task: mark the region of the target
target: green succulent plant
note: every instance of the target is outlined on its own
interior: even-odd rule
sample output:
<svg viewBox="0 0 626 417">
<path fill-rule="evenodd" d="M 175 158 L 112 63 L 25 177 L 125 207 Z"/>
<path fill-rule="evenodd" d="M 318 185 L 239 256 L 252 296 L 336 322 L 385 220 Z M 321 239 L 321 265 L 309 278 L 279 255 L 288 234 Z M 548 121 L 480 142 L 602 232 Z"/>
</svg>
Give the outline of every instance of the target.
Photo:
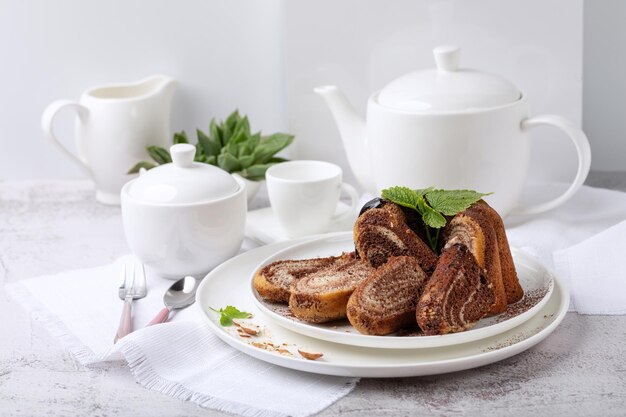
<svg viewBox="0 0 626 417">
<path fill-rule="evenodd" d="M 274 156 L 293 142 L 294 136 L 286 133 L 276 133 L 262 137 L 261 132 L 251 133 L 249 121 L 247 116 L 241 116 L 237 110 L 228 116 L 226 120 L 217 122 L 215 118 L 211 120 L 207 134 L 198 128 L 196 132 L 197 136 L 195 161 L 217 166 L 230 173 L 236 173 L 251 181 L 259 181 L 265 179 L 265 173 L 270 166 L 287 160 L 286 159 Z M 141 168 L 149 169 L 172 161 L 168 150 L 157 146 L 148 146 L 147 151 L 154 162 L 143 161 L 138 163 L 128 171 L 128 174 L 138 173 Z M 174 134 L 173 143 L 190 143 L 185 130 Z"/>
</svg>

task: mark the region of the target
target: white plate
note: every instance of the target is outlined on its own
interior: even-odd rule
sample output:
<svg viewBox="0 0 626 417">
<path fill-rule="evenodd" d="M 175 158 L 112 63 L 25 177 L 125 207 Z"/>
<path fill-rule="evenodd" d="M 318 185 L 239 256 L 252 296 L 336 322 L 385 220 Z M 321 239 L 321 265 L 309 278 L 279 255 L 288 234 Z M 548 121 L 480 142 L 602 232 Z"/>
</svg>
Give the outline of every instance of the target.
<svg viewBox="0 0 626 417">
<path fill-rule="evenodd" d="M 459 333 L 431 336 L 381 336 L 363 335 L 353 328 L 346 319 L 326 324 L 313 324 L 305 322 L 287 314 L 288 306 L 267 302 L 260 297 L 252 285 L 253 271 L 251 275 L 249 290 L 258 308 L 275 322 L 293 331 L 312 337 L 333 342 L 356 346 L 391 349 L 424 348 L 447 346 L 474 341 L 496 335 L 519 325 L 529 319 L 541 309 L 548 300 L 553 290 L 554 284 L 553 276 L 535 260 L 522 251 L 512 248 L 513 257 L 521 284 L 526 295 L 535 294 L 542 296 L 533 307 L 515 316 L 506 312 L 499 315 L 480 320 L 472 329 Z M 304 242 L 297 243 L 272 255 L 260 263 L 255 270 L 274 261 L 282 259 L 302 259 L 331 256 L 354 250 L 352 233 L 339 233 Z M 514 305 L 510 307 L 511 311 L 515 309 Z"/>
<path fill-rule="evenodd" d="M 247 215 L 245 231 L 245 236 L 263 245 L 280 241 L 284 241 L 289 239 L 280 225 L 271 207 L 248 211 Z M 354 213 L 354 215 L 340 221 L 331 223 L 329 232 L 351 231 L 353 227 L 358 213 Z M 349 209 L 349 206 L 339 201 L 335 214 L 338 215 Z"/>
<path fill-rule="evenodd" d="M 396 350 L 390 355 L 389 350 L 348 346 L 312 338 L 290 331 L 270 320 L 256 307 L 249 289 L 249 276 L 262 260 L 293 243 L 283 242 L 259 248 L 240 255 L 226 262 L 207 275 L 199 287 L 194 308 L 202 315 L 211 330 L 226 343 L 246 354 L 269 363 L 297 370 L 330 375 L 370 377 L 401 377 L 439 374 L 478 367 L 510 357 L 532 347 L 547 337 L 565 317 L 569 303 L 569 294 L 560 281 L 556 278 L 553 294 L 541 310 L 533 317 L 516 328 L 486 339 L 459 345 L 437 348 Z M 219 315 L 210 311 L 209 307 L 218 308 L 231 305 L 254 314 L 253 322 L 262 326 L 264 335 L 278 344 L 283 343 L 309 347 L 324 353 L 323 358 L 313 361 L 303 359 L 295 355 L 291 357 L 261 349 L 250 344 L 252 340 L 239 337 L 233 327 L 222 327 L 219 323 Z"/>
</svg>

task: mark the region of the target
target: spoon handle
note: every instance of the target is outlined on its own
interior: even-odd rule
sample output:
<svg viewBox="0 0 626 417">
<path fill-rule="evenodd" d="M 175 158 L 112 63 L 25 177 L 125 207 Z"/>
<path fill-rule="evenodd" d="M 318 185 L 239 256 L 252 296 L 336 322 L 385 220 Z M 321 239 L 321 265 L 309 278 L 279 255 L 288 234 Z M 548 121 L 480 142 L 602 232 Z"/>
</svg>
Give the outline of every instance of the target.
<svg viewBox="0 0 626 417">
<path fill-rule="evenodd" d="M 164 307 L 145 327 L 150 326 L 156 324 L 167 322 L 169 315 L 170 311 L 171 311 L 169 307 Z"/>
</svg>

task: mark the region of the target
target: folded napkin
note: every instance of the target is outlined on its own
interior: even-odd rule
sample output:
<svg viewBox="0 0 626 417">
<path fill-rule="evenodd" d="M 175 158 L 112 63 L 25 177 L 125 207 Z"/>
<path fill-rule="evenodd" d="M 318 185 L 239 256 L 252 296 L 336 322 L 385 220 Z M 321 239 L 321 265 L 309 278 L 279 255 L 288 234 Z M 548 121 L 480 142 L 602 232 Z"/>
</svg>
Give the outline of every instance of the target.
<svg viewBox="0 0 626 417">
<path fill-rule="evenodd" d="M 626 314 L 626 220 L 572 247 L 554 252 L 554 258 L 555 268 L 569 283 L 576 310 L 582 314 Z"/>
<path fill-rule="evenodd" d="M 505 220 L 510 245 L 516 246 L 532 254 L 544 264 L 555 271 L 556 275 L 564 279 L 571 293 L 570 310 L 577 311 L 582 314 L 626 314 L 626 254 L 622 248 L 626 247 L 626 226 L 623 222 L 626 218 L 626 193 L 584 186 L 571 200 L 556 209 L 540 215 L 511 217 Z M 554 184 L 533 189 L 530 199 L 545 201 L 551 196 L 557 195 L 564 190 L 564 185 Z"/>
<path fill-rule="evenodd" d="M 351 391 L 358 380 L 354 378 L 344 378 L 311 374 L 285 369 L 247 356 L 225 344 L 211 332 L 193 307 L 177 312 L 171 322 L 146 328 L 142 328 L 162 307 L 162 295 L 173 282 L 153 275 L 147 270 L 148 296 L 133 303 L 133 319 L 135 331 L 113 346 L 113 338 L 118 326 L 123 302 L 117 297 L 117 288 L 120 281 L 122 263 L 132 261 L 132 256 L 126 256 L 113 264 L 24 280 L 6 286 L 10 295 L 31 311 L 33 319 L 41 322 L 81 363 L 87 365 L 125 358 L 138 383 L 150 389 L 184 400 L 190 400 L 202 406 L 246 416 L 307 416 L 320 411 Z M 275 395 L 280 391 L 280 401 Z"/>
</svg>

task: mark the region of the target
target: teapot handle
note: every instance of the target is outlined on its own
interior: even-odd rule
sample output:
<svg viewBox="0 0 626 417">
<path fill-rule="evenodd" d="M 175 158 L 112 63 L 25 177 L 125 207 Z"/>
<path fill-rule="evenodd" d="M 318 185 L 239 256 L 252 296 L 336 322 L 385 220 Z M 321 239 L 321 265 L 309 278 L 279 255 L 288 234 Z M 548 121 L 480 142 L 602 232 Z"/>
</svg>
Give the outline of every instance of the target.
<svg viewBox="0 0 626 417">
<path fill-rule="evenodd" d="M 92 173 L 86 161 L 73 153 L 64 145 L 61 143 L 55 135 L 52 127 L 54 119 L 59 111 L 67 107 L 73 109 L 76 113 L 80 121 L 84 122 L 88 115 L 88 108 L 76 102 L 68 100 L 57 100 L 48 105 L 44 111 L 42 116 L 41 125 L 45 136 L 67 156 L 76 163 L 77 163 L 80 168 L 91 177 Z"/>
<path fill-rule="evenodd" d="M 589 141 L 583 131 L 575 126 L 570 121 L 563 117 L 555 115 L 542 115 L 523 120 L 520 125 L 523 132 L 537 126 L 552 126 L 561 129 L 572 141 L 576 149 L 578 157 L 578 167 L 576 175 L 573 181 L 567 190 L 559 196 L 547 202 L 529 206 L 519 206 L 512 210 L 512 214 L 521 215 L 541 213 L 552 209 L 564 203 L 572 197 L 578 190 L 586 179 L 590 169 L 591 159 L 591 153 Z"/>
</svg>

